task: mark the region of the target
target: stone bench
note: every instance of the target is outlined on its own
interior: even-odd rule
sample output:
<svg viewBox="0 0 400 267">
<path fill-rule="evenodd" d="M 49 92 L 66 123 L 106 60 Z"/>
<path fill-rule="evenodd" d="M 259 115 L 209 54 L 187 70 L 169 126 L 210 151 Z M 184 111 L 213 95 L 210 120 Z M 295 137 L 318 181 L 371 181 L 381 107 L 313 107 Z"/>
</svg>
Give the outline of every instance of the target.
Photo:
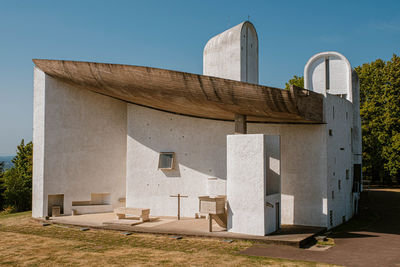
<svg viewBox="0 0 400 267">
<path fill-rule="evenodd" d="M 126 218 L 126 215 L 132 215 L 139 218 L 142 222 L 149 221 L 150 219 L 150 209 L 138 208 L 121 207 L 119 208 L 115 208 L 114 211 L 118 219 L 122 219 Z"/>
</svg>

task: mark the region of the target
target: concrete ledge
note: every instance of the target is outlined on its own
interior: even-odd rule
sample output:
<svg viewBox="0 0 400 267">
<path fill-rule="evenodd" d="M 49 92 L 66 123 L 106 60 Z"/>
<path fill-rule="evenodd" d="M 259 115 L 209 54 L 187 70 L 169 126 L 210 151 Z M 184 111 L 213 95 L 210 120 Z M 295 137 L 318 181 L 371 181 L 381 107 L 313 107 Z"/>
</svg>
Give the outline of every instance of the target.
<svg viewBox="0 0 400 267">
<path fill-rule="evenodd" d="M 99 213 L 112 212 L 113 210 L 113 206 L 111 205 L 82 205 L 78 206 L 72 206 L 71 208 L 72 210 L 76 210 L 78 214 L 84 214 Z"/>
<path fill-rule="evenodd" d="M 45 222 L 53 224 L 60 224 L 81 227 L 88 227 L 94 229 L 125 231 L 136 233 L 162 234 L 165 235 L 177 235 L 193 237 L 202 237 L 224 239 L 244 240 L 267 244 L 284 245 L 301 248 L 305 246 L 314 240 L 314 236 L 319 235 L 327 229 L 320 227 L 296 226 L 283 226 L 281 230 L 274 234 L 266 236 L 258 236 L 239 234 L 228 232 L 217 225 L 212 227 L 219 230 L 215 232 L 208 232 L 208 220 L 204 219 L 200 219 L 184 218 L 178 221 L 174 219 L 168 218 L 168 222 L 150 227 L 144 225 L 152 223 L 150 222 L 137 225 L 119 225 L 113 224 L 107 225 L 103 225 L 102 222 L 93 223 L 93 221 L 74 221 L 64 218 L 73 217 L 71 216 L 52 218 L 51 220 L 46 220 L 43 218 L 32 218 L 39 222 Z"/>
</svg>

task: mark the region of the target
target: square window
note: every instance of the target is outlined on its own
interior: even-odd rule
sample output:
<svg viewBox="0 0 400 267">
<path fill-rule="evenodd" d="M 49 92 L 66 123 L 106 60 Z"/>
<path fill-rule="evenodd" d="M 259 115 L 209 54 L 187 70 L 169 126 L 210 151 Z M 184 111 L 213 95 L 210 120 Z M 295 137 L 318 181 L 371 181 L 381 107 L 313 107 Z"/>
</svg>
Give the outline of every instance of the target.
<svg viewBox="0 0 400 267">
<path fill-rule="evenodd" d="M 175 153 L 173 152 L 161 152 L 159 156 L 159 158 L 158 169 L 167 170 L 172 170 L 174 167 L 174 161 Z"/>
</svg>

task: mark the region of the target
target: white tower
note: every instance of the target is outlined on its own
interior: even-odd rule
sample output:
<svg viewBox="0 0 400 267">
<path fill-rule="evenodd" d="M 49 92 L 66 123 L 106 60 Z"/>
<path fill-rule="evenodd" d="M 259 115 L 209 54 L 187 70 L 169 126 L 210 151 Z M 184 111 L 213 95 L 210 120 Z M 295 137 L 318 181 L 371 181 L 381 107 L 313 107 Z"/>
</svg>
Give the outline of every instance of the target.
<svg viewBox="0 0 400 267">
<path fill-rule="evenodd" d="M 237 25 L 210 39 L 205 46 L 203 54 L 203 74 L 206 75 L 229 79 L 251 83 L 258 84 L 258 40 L 257 33 L 253 24 L 248 21 L 245 21 Z"/>
</svg>

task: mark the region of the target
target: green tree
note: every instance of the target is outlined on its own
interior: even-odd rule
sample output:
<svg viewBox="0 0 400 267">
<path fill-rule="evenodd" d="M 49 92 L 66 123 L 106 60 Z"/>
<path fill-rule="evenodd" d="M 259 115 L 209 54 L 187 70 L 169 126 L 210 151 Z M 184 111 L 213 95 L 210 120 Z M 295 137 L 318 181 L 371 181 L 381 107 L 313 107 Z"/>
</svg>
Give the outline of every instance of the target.
<svg viewBox="0 0 400 267">
<path fill-rule="evenodd" d="M 285 89 L 288 90 L 290 89 L 290 85 L 294 85 L 301 88 L 304 88 L 304 77 L 302 76 L 298 76 L 294 75 L 294 77 L 288 81 L 285 85 Z"/>
<path fill-rule="evenodd" d="M 400 183 L 400 59 L 395 53 L 390 60 L 386 62 L 380 59 L 373 62 L 364 64 L 356 68 L 358 74 L 360 79 L 360 112 L 362 120 L 363 146 L 363 166 L 364 176 L 369 179 L 389 183 L 396 180 Z"/>
<path fill-rule="evenodd" d="M 0 211 L 4 208 L 5 200 L 3 195 L 4 191 L 4 183 L 3 179 L 4 173 L 4 168 L 5 164 L 4 161 L 1 161 L 0 164 Z"/>
<path fill-rule="evenodd" d="M 23 139 L 17 149 L 17 154 L 12 161 L 14 166 L 6 171 L 5 171 L 3 179 L 4 183 L 4 195 L 5 201 L 7 205 L 14 206 L 17 211 L 31 210 L 32 186 L 32 157 L 33 147 L 32 142 L 25 144 Z"/>
</svg>

